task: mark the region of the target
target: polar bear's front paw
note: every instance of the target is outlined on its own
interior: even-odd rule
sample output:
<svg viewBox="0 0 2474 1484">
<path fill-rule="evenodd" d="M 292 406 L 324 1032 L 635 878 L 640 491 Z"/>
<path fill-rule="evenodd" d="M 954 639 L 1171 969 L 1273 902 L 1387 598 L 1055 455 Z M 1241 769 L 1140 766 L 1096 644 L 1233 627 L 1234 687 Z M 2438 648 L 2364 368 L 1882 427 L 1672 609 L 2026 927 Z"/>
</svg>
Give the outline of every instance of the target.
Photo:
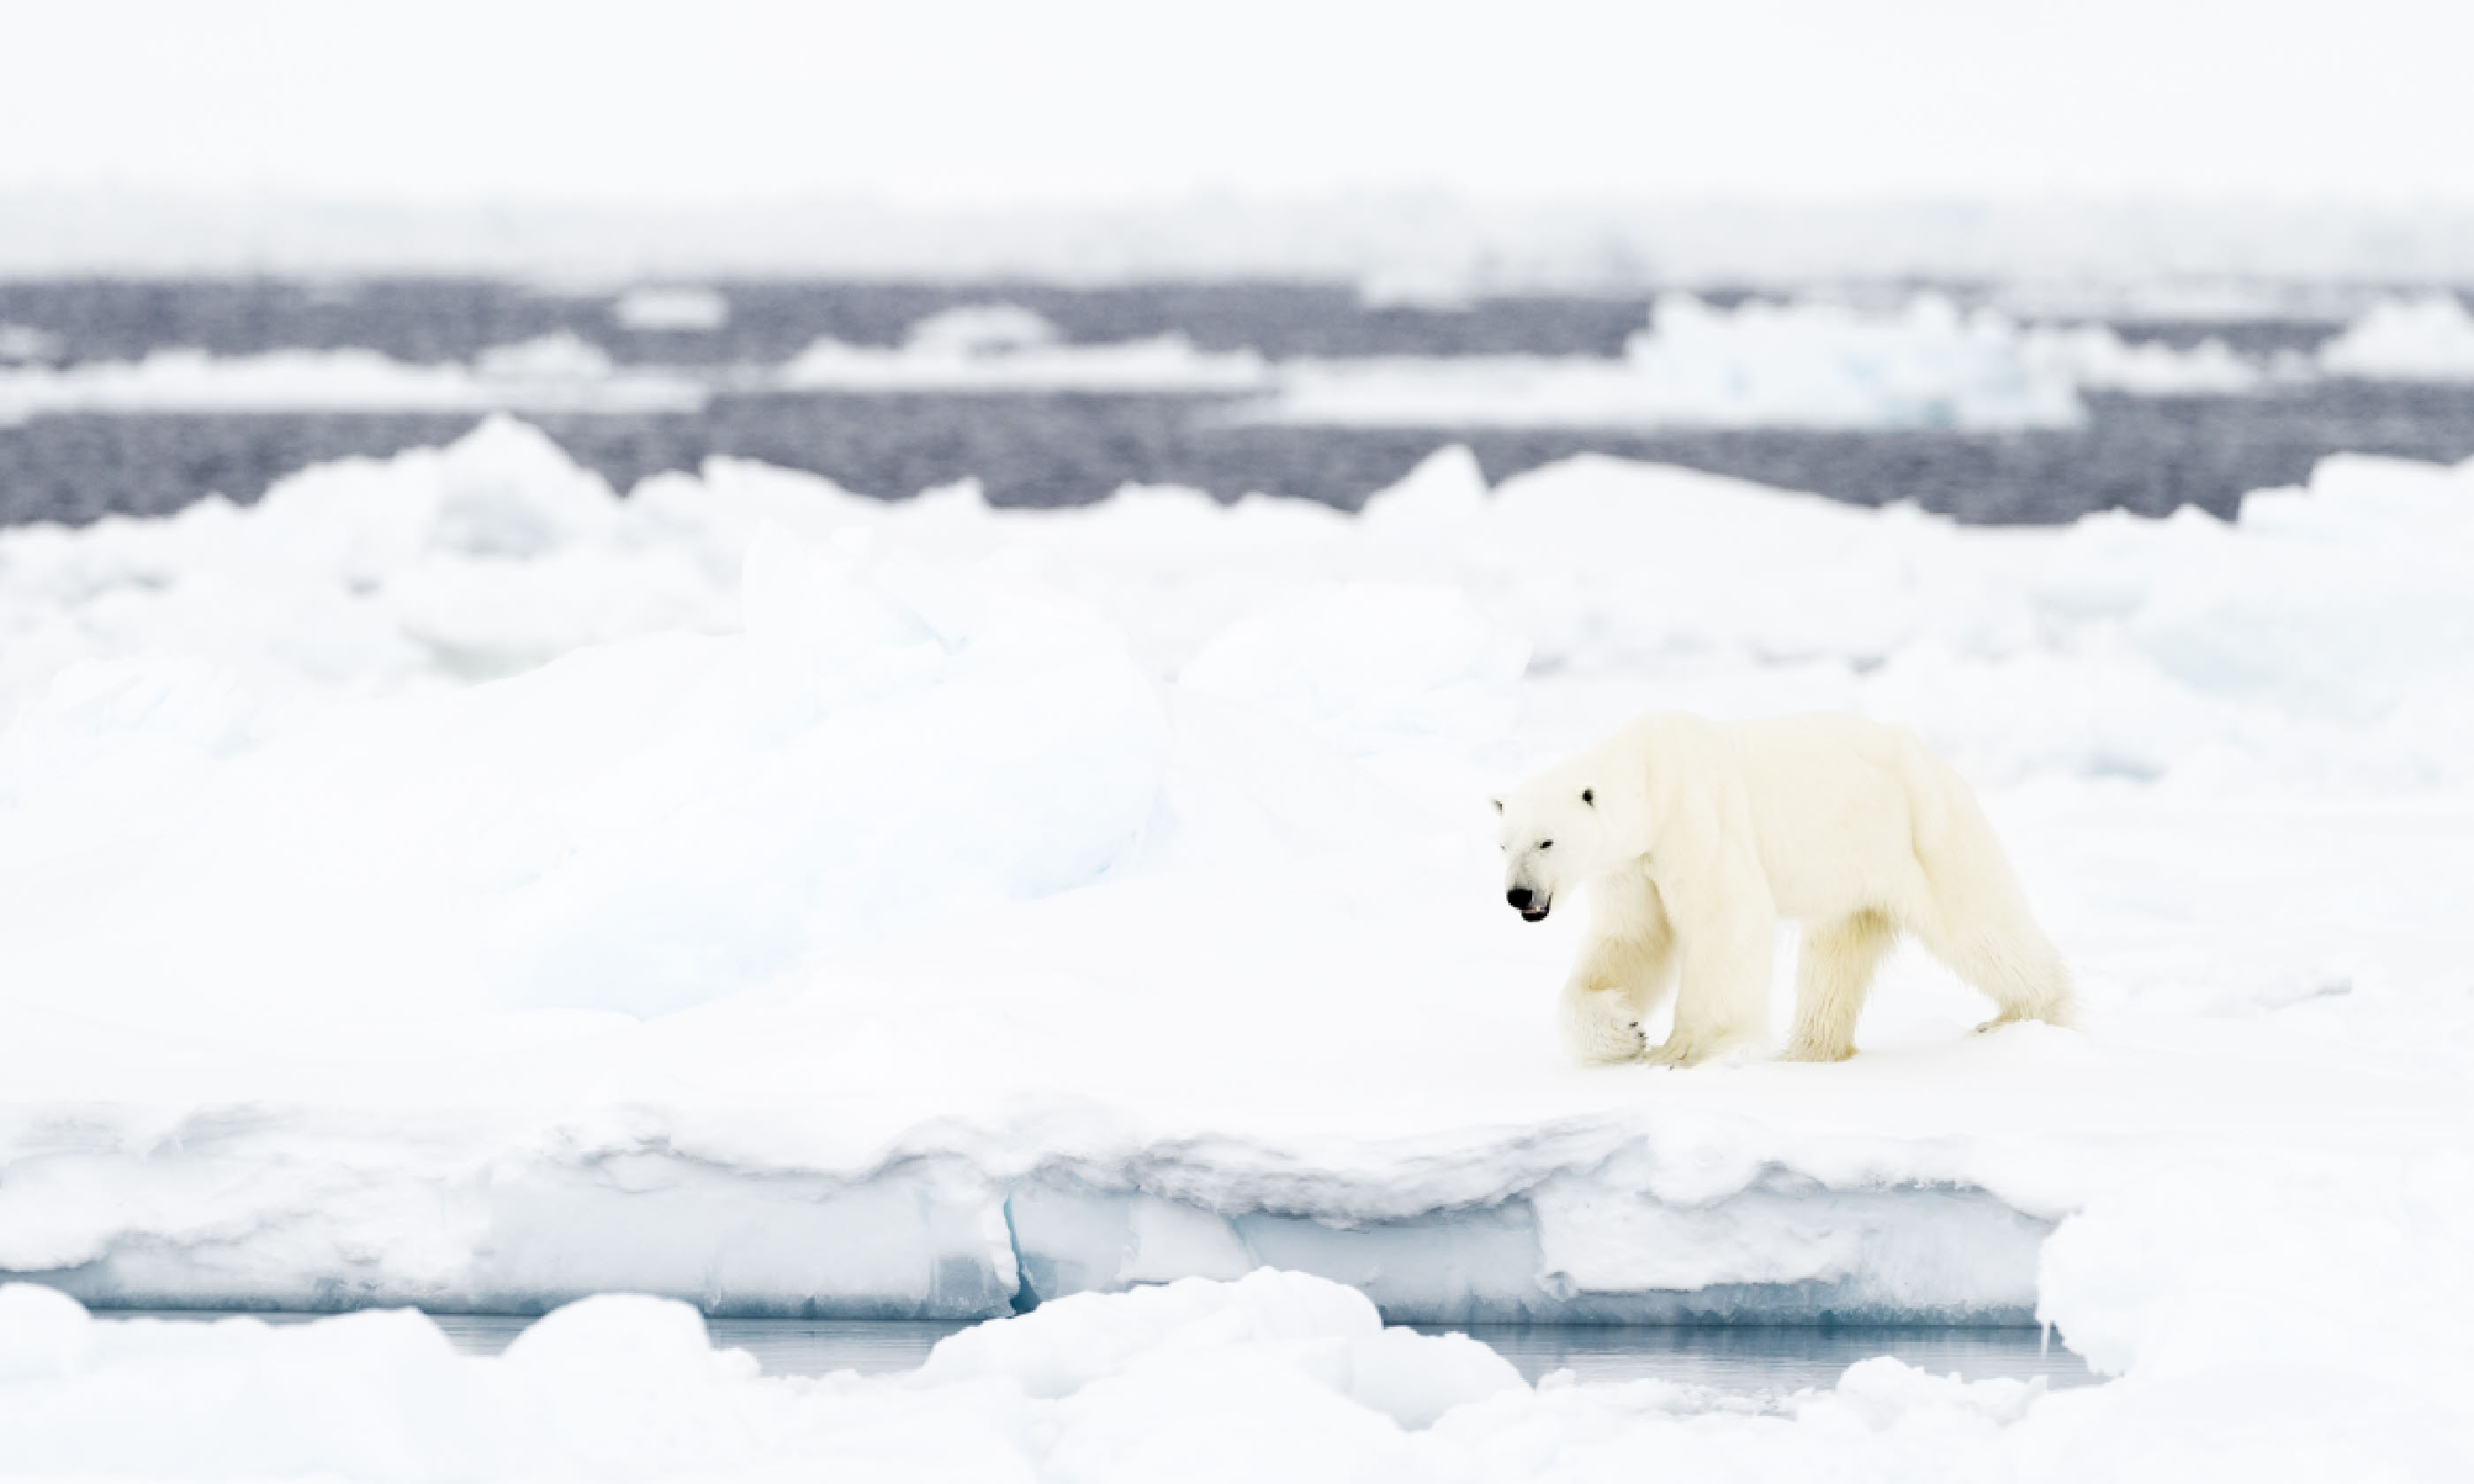
<svg viewBox="0 0 2474 1484">
<path fill-rule="evenodd" d="M 1639 1017 L 1627 1002 L 1602 991 L 1567 993 L 1563 1016 L 1564 1035 L 1571 1053 L 1582 1063 L 1602 1065 L 1636 1061 L 1645 1049 L 1646 1040 Z"/>
<path fill-rule="evenodd" d="M 1638 1020 L 1599 1019 L 1593 1023 L 1575 1027 L 1572 1037 L 1574 1053 L 1585 1063 L 1604 1065 L 1630 1062 L 1639 1059 L 1646 1050 L 1646 1038 Z"/>
</svg>

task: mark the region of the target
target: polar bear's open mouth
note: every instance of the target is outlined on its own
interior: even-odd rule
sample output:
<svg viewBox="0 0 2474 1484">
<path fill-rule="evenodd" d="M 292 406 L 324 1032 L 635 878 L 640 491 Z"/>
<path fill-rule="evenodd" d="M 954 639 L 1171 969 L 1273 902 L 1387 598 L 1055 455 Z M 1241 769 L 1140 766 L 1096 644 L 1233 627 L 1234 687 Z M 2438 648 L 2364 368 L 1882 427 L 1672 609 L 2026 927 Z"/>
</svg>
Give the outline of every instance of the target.
<svg viewBox="0 0 2474 1484">
<path fill-rule="evenodd" d="M 1548 916 L 1548 908 L 1542 904 L 1535 907 L 1519 909 L 1519 915 L 1523 921 L 1533 922 L 1542 921 Z"/>
</svg>

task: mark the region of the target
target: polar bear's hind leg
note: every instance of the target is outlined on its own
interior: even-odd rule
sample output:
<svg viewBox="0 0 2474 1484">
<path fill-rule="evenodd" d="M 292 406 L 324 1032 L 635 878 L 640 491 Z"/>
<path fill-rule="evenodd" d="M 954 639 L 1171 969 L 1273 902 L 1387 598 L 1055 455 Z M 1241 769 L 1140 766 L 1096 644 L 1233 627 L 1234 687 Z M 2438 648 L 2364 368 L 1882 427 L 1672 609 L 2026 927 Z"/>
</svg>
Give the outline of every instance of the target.
<svg viewBox="0 0 2474 1484">
<path fill-rule="evenodd" d="M 2075 1001 L 2068 969 L 2033 917 L 2012 867 L 1974 792 L 1948 766 L 1916 744 L 1908 755 L 1910 797 L 1921 802 L 1914 855 L 1924 874 L 1926 889 L 1900 916 L 1930 953 L 1995 1003 L 1998 1015 L 1977 1027 L 1981 1031 L 2030 1018 L 2060 1026 L 2071 1023 Z"/>
<path fill-rule="evenodd" d="M 1953 914 L 1946 907 L 1909 923 L 1926 947 L 1962 979 L 1993 1000 L 1998 1015 L 1977 1027 L 1981 1032 L 2030 1018 L 2064 1027 L 2073 1021 L 2074 998 L 2068 969 L 2026 909 L 2023 898 L 2002 868 L 2001 880 L 1985 882 L 1967 912 Z M 1967 925 L 1956 931 L 1948 925 L 1954 921 Z"/>
<path fill-rule="evenodd" d="M 1976 1027 L 1980 1033 L 2029 1018 L 2063 1027 L 2071 1024 L 2074 1007 L 2068 972 L 2054 950 L 2029 923 L 2024 936 L 1978 942 L 1964 951 L 1963 961 L 1952 964 L 1964 978 L 1995 1001 L 1999 1014 Z"/>
</svg>

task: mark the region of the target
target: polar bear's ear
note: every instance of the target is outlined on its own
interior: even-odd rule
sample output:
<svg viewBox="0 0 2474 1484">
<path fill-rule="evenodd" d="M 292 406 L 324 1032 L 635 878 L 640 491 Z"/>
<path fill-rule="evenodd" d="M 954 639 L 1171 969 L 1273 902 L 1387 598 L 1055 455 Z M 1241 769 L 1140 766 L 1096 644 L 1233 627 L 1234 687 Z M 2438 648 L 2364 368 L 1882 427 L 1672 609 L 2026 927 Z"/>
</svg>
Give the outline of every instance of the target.
<svg viewBox="0 0 2474 1484">
<path fill-rule="evenodd" d="M 1581 797 L 1584 803 L 1594 805 L 1594 789 L 1585 788 L 1582 793 Z"/>
<path fill-rule="evenodd" d="M 1501 814 L 1504 808 L 1504 801 L 1499 795 L 1490 799 L 1490 802 L 1496 813 Z"/>
</svg>

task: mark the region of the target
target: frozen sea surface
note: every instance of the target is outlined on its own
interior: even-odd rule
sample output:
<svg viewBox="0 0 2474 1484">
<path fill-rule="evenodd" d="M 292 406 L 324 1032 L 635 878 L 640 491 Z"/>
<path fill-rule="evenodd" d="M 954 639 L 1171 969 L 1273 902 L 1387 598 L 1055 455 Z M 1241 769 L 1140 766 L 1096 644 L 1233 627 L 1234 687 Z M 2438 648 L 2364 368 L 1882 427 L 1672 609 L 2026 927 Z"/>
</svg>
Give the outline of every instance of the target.
<svg viewBox="0 0 2474 1484">
<path fill-rule="evenodd" d="M 1361 511 L 1152 488 L 1069 510 L 1001 509 L 967 488 L 892 503 L 740 459 L 616 491 L 535 428 L 497 418 L 450 445 L 309 468 L 251 504 L 0 533 L 0 1459 L 50 1473 L 715 1477 L 832 1465 L 852 1477 L 1633 1478 L 1646 1456 L 1718 1477 L 1972 1478 L 2465 1477 L 2474 1233 L 2474 1000 L 2461 927 L 2474 844 L 2474 467 L 2339 456 L 2239 511 L 1996 529 L 1596 456 L 1492 482 L 1467 451 L 1440 452 Z M 1970 1035 L 1983 1002 L 1918 955 L 1890 959 L 1845 1064 L 1576 1068 L 1557 1046 L 1552 1005 L 1577 929 L 1506 912 L 1485 794 L 1651 705 L 1730 716 L 1831 706 L 1912 728 L 1975 782 L 2086 1000 L 2080 1024 Z M 1526 1379 L 1493 1349 L 1385 1321 L 2043 1322 L 2104 1384 L 1952 1378 L 1882 1356 L 1775 1403 L 1677 1380 Z M 909 1376 L 779 1377 L 709 1339 L 704 1315 L 966 1320 Z M 470 1356 L 405 1306 L 546 1314 L 496 1357 Z M 330 1310 L 309 1325 L 115 1323 L 80 1304 Z"/>
</svg>

